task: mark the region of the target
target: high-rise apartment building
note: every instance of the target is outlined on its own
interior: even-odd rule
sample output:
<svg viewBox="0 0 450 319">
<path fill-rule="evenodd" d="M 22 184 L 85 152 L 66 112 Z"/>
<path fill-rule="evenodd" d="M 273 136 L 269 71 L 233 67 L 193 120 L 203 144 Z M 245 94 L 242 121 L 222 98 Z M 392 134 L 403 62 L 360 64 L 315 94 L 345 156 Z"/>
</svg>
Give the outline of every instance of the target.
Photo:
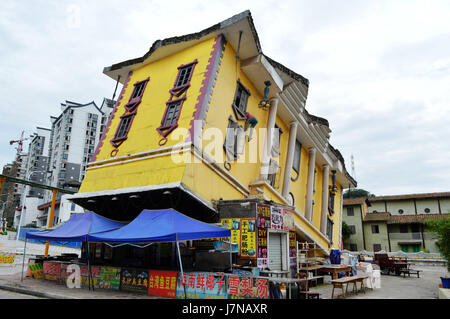
<svg viewBox="0 0 450 319">
<path fill-rule="evenodd" d="M 20 170 L 21 178 L 56 187 L 77 191 L 86 172 L 86 166 L 93 154 L 104 126 L 114 105 L 115 101 L 105 98 L 99 108 L 94 101 L 85 104 L 69 101 L 60 104 L 62 113 L 58 117 L 50 116 L 51 129 L 38 127 L 29 145 L 28 155 L 21 159 L 22 165 Z M 26 217 L 22 221 L 22 226 L 33 224 L 38 227 L 46 227 L 49 223 L 48 218 L 52 196 L 52 192 L 36 187 L 28 187 L 25 202 L 26 210 Z M 84 211 L 84 209 L 64 199 L 59 193 L 56 200 L 53 225 L 57 224 L 70 218 L 71 213 Z M 16 212 L 15 225 L 19 224 L 21 208 Z"/>
</svg>

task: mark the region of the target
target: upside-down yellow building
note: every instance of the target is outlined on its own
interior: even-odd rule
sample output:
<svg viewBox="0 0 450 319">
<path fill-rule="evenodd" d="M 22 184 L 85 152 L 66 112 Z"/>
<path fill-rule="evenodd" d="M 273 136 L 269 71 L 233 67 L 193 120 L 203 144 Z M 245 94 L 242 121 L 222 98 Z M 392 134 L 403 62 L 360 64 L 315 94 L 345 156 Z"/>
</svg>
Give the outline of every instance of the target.
<svg viewBox="0 0 450 319">
<path fill-rule="evenodd" d="M 86 173 L 79 192 L 72 197 L 73 202 L 107 217 L 119 220 L 131 220 L 144 209 L 172 207 L 185 214 L 206 222 L 217 222 L 232 218 L 254 219 L 259 224 L 258 207 L 273 209 L 273 216 L 283 210 L 291 226 L 276 229 L 274 216 L 263 234 L 270 243 L 260 241 L 261 234 L 254 236 L 255 246 L 268 244 L 269 250 L 280 241 L 283 261 L 288 259 L 288 229 L 300 241 L 314 242 L 325 253 L 341 244 L 340 231 L 343 187 L 355 187 L 356 183 L 346 171 L 343 157 L 329 143 L 330 128 L 327 120 L 309 114 L 305 107 L 309 84 L 307 79 L 263 54 L 250 12 L 246 11 L 197 33 L 156 41 L 144 56 L 112 65 L 104 69 L 105 74 L 124 85 Z M 257 257 L 253 251 L 245 257 Z M 248 212 L 254 208 L 254 214 Z"/>
</svg>

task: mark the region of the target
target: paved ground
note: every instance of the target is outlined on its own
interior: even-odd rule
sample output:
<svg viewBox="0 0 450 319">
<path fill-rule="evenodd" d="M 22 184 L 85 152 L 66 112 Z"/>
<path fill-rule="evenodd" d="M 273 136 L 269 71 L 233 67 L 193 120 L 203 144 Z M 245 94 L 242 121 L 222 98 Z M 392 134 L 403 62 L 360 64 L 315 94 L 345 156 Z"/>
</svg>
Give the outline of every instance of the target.
<svg viewBox="0 0 450 319">
<path fill-rule="evenodd" d="M 41 299 L 38 297 L 26 294 L 21 294 L 5 290 L 0 290 L 0 299 Z"/>
<path fill-rule="evenodd" d="M 420 278 L 414 275 L 410 277 L 397 276 L 393 275 L 381 275 L 381 289 L 366 289 L 366 293 L 351 294 L 347 296 L 347 299 L 438 299 L 438 289 L 441 282 L 440 277 L 447 273 L 446 267 L 440 266 L 416 265 L 415 264 L 414 269 L 423 270 L 420 274 Z M 321 293 L 322 298 L 327 299 L 331 298 L 332 290 L 332 284 L 328 284 L 310 288 L 311 291 L 316 291 Z M 335 297 L 341 294 L 341 290 L 335 289 Z M 352 289 L 352 284 L 348 289 L 349 293 Z"/>
<path fill-rule="evenodd" d="M 440 282 L 440 276 L 446 274 L 446 268 L 441 266 L 417 266 L 414 268 L 423 270 L 419 278 L 413 276 L 404 278 L 392 275 L 381 275 L 381 289 L 366 289 L 366 293 L 351 294 L 347 295 L 347 299 L 438 299 L 438 290 Z M 96 289 L 95 291 L 90 291 L 86 288 L 76 289 L 69 289 L 56 283 L 44 280 L 37 280 L 25 277 L 21 282 L 21 266 L 18 266 L 10 270 L 10 274 L 6 275 L 0 275 L 0 289 L 10 289 L 15 292 L 20 292 L 27 291 L 37 292 L 35 295 L 46 298 L 64 298 L 87 299 L 95 298 L 102 299 L 159 299 L 151 296 L 133 294 L 125 292 Z M 309 290 L 320 292 L 323 299 L 327 299 L 331 298 L 332 286 L 331 284 L 317 286 L 313 287 Z M 340 291 L 335 292 L 336 295 L 340 294 Z"/>
<path fill-rule="evenodd" d="M 37 280 L 25 277 L 21 282 L 22 258 L 23 255 L 17 255 L 14 265 L 6 264 L 0 264 L 0 299 L 5 298 L 23 297 L 23 295 L 18 295 L 10 294 L 10 292 L 19 293 L 28 293 L 38 297 L 47 298 L 62 298 L 89 299 L 95 298 L 102 299 L 159 299 L 156 297 L 135 294 L 119 291 L 104 290 L 98 289 L 91 291 L 86 288 L 76 289 L 69 289 L 64 286 L 45 280 Z M 366 289 L 366 293 L 351 294 L 347 295 L 347 299 L 437 299 L 440 281 L 440 277 L 446 274 L 446 267 L 441 266 L 419 265 L 415 265 L 413 269 L 420 269 L 422 272 L 419 278 L 413 276 L 404 278 L 392 275 L 381 275 L 381 289 Z M 310 290 L 320 292 L 323 299 L 331 299 L 332 287 L 331 283 L 310 288 Z M 30 253 L 42 255 L 46 244 L 27 244 L 27 254 L 25 261 L 32 255 L 27 255 Z M 9 241 L 5 238 L 0 238 L 0 252 L 15 251 L 15 241 Z M 50 254 L 53 255 L 63 253 L 76 253 L 80 250 L 57 246 L 50 246 Z M 335 296 L 341 292 L 335 290 Z M 5 296 L 5 291 L 9 291 L 6 295 Z"/>
</svg>

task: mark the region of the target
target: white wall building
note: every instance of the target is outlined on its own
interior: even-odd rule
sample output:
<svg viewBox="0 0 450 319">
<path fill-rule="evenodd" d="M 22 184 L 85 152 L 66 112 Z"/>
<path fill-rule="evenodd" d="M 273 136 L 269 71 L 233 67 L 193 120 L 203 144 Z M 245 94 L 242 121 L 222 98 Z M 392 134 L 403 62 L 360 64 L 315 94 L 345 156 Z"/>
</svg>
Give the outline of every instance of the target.
<svg viewBox="0 0 450 319">
<path fill-rule="evenodd" d="M 50 116 L 52 129 L 37 128 L 37 132 L 30 143 L 29 149 L 30 159 L 26 174 L 31 176 L 30 180 L 55 187 L 77 191 L 85 174 L 87 164 L 93 155 L 105 124 L 113 108 L 115 101 L 105 98 L 100 108 L 93 102 L 83 104 L 70 101 L 61 104 L 61 114 L 57 117 Z M 32 187 L 26 200 L 26 218 L 22 221 L 22 225 L 34 224 L 38 227 L 48 227 L 52 196 L 52 191 Z M 68 220 L 73 213 L 83 213 L 84 209 L 72 203 L 58 193 L 56 200 L 55 210 L 53 218 L 53 226 Z"/>
</svg>

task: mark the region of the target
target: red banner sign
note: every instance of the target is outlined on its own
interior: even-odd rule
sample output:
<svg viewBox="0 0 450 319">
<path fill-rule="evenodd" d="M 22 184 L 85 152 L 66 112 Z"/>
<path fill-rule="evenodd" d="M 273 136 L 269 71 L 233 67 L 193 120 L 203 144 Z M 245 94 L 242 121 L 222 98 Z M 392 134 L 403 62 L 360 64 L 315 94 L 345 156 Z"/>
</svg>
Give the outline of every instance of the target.
<svg viewBox="0 0 450 319">
<path fill-rule="evenodd" d="M 177 272 L 173 271 L 165 271 L 149 270 L 148 289 L 148 294 L 151 295 L 172 298 L 176 298 L 177 280 Z"/>
</svg>

